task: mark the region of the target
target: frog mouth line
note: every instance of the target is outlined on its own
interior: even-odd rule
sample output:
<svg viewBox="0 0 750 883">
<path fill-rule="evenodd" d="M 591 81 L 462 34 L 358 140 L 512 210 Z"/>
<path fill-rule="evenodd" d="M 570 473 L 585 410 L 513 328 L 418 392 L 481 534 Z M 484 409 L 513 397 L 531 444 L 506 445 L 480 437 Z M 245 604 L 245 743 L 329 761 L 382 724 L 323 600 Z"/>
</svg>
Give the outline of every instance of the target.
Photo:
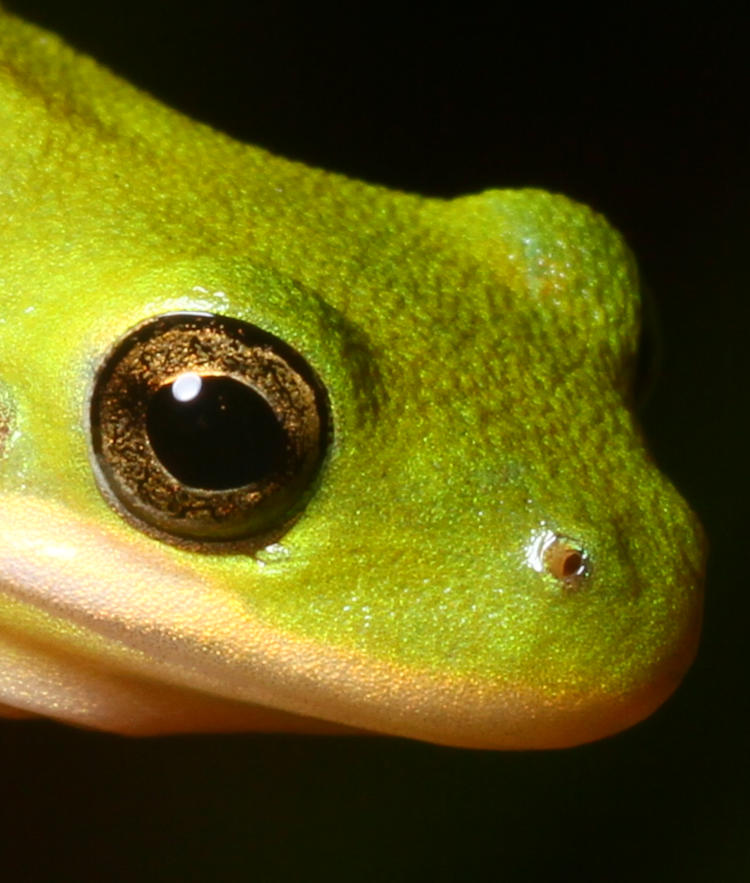
<svg viewBox="0 0 750 883">
<path fill-rule="evenodd" d="M 253 619 L 244 605 L 172 561 L 157 547 L 149 550 L 87 523 L 56 502 L 9 495 L 1 503 L 8 526 L 0 536 L 0 587 L 9 604 L 11 632 L 15 605 L 23 608 L 32 626 L 31 639 L 69 658 L 83 658 L 111 672 L 112 701 L 116 703 L 117 680 L 146 682 L 214 697 L 218 702 L 247 703 L 284 714 L 328 721 L 348 727 L 470 747 L 502 748 L 561 747 L 599 738 L 634 724 L 654 710 L 679 683 L 690 649 L 648 683 L 626 695 L 572 695 L 553 703 L 530 689 L 431 675 L 277 631 Z M 231 718 L 226 727 L 184 723 L 183 729 L 233 729 L 235 711 L 217 710 Z M 147 588 L 169 582 L 169 600 Z M 70 722 L 98 725 L 67 712 Z M 13 688 L 1 700 L 13 705 Z M 54 703 L 40 712 L 55 715 Z"/>
</svg>

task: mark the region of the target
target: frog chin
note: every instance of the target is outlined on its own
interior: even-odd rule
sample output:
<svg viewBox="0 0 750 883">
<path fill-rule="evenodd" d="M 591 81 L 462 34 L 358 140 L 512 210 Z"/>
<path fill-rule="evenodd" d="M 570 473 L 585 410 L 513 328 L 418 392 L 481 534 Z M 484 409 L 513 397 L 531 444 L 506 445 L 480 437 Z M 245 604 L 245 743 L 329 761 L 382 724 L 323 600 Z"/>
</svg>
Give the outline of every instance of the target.
<svg viewBox="0 0 750 883">
<path fill-rule="evenodd" d="M 642 683 L 623 693 L 588 695 L 559 690 L 551 696 L 531 686 L 505 684 L 417 670 L 280 631 L 253 617 L 245 602 L 179 563 L 160 546 L 92 523 L 55 501 L 9 494 L 0 500 L 6 526 L 0 536 L 0 713 L 43 715 L 83 726 L 130 734 L 239 730 L 325 732 L 364 730 L 468 747 L 519 749 L 562 747 L 590 741 L 624 729 L 651 713 L 676 687 L 694 654 L 699 625 L 698 621 L 679 647 L 653 665 Z"/>
</svg>

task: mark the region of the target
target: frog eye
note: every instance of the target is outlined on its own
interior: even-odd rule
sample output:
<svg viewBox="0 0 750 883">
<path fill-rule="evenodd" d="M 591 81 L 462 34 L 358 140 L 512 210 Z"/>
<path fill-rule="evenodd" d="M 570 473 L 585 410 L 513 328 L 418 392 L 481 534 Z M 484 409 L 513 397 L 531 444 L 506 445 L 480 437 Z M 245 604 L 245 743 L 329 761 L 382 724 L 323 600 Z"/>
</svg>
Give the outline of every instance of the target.
<svg viewBox="0 0 750 883">
<path fill-rule="evenodd" d="M 307 502 L 327 448 L 330 427 L 325 390 L 305 360 L 282 340 L 246 322 L 211 314 L 173 313 L 147 320 L 124 336 L 108 354 L 95 377 L 89 413 L 93 470 L 101 491 L 116 508 L 145 530 L 166 538 L 197 541 L 239 541 L 280 530 Z"/>
</svg>

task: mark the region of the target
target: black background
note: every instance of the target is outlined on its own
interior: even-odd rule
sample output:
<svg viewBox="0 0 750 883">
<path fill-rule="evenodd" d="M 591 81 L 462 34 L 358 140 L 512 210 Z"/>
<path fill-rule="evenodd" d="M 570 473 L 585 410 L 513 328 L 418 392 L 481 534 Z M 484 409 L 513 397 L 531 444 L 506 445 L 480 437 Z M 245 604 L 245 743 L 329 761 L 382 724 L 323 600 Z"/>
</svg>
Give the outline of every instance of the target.
<svg viewBox="0 0 750 883">
<path fill-rule="evenodd" d="M 634 7 L 597 14 L 494 4 L 492 16 L 461 3 L 442 13 L 431 8 L 277 3 L 110 2 L 97 5 L 16 0 L 5 5 L 55 31 L 171 105 L 229 132 L 287 156 L 395 187 L 444 197 L 494 186 L 534 185 L 565 192 L 602 210 L 628 236 L 658 306 L 661 329 L 661 373 L 642 416 L 657 459 L 700 513 L 711 539 L 706 626 L 699 659 L 676 696 L 646 723 L 599 744 L 552 753 L 486 753 L 455 750 L 390 739 L 245 736 L 129 740 L 41 723 L 1 724 L 0 873 L 10 880 L 118 880 L 597 881 L 750 881 L 750 784 L 747 511 L 748 484 L 746 326 L 748 197 L 744 39 L 749 23 L 713 4 L 658 20 Z"/>
</svg>

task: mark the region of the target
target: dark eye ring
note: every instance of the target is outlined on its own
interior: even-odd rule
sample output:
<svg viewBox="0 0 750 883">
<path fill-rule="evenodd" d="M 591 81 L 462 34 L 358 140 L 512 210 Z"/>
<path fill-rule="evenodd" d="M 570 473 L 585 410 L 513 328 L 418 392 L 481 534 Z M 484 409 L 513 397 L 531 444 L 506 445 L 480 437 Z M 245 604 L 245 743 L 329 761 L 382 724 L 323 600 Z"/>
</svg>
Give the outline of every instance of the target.
<svg viewBox="0 0 750 883">
<path fill-rule="evenodd" d="M 330 422 L 326 391 L 306 360 L 282 340 L 249 323 L 227 317 L 198 313 L 172 313 L 149 319 L 127 333 L 106 356 L 95 378 L 89 413 L 93 470 L 101 490 L 110 501 L 141 528 L 167 539 L 207 542 L 233 542 L 264 536 L 288 523 L 307 502 L 329 443 Z"/>
</svg>

